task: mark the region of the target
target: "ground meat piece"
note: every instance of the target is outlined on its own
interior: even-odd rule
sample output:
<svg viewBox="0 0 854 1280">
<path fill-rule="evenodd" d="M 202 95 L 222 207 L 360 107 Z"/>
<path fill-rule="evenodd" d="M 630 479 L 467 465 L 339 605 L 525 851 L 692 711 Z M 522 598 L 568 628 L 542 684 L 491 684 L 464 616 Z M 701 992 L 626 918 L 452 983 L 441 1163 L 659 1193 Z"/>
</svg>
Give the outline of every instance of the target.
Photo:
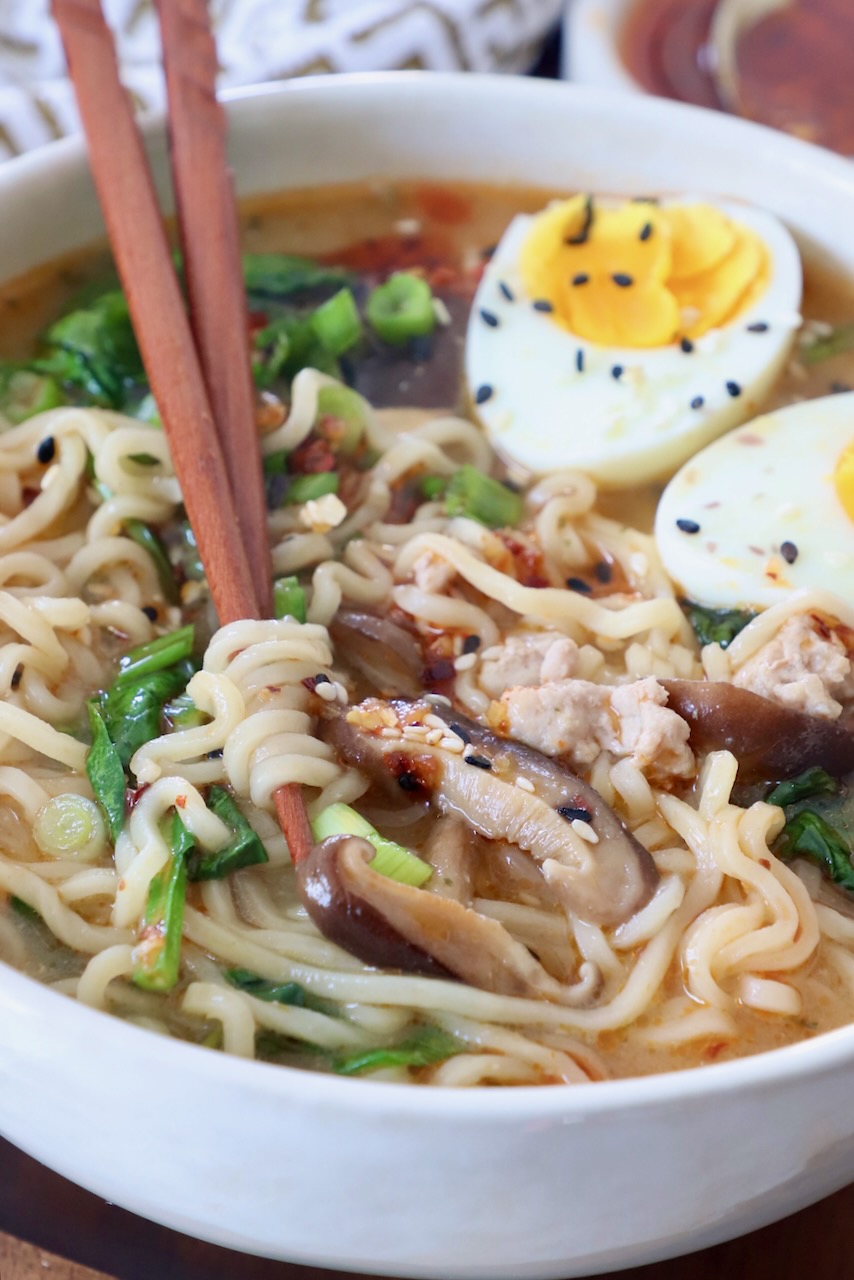
<svg viewBox="0 0 854 1280">
<path fill-rule="evenodd" d="M 439 594 L 446 591 L 456 576 L 456 571 L 452 564 L 431 552 L 426 552 L 417 558 L 413 566 L 413 575 L 416 586 L 426 592 Z"/>
<path fill-rule="evenodd" d="M 765 697 L 783 706 L 816 716 L 837 720 L 843 708 L 837 697 L 846 698 L 852 696 L 852 664 L 848 650 L 838 635 L 812 616 L 803 614 L 790 617 L 771 640 L 760 648 L 736 673 L 733 679 L 735 685 Z"/>
<path fill-rule="evenodd" d="M 566 679 L 576 673 L 579 648 L 570 638 L 551 632 L 531 632 L 512 635 L 501 645 L 486 651 L 479 669 L 478 682 L 483 690 L 493 698 L 499 698 L 507 688 L 537 686 L 547 682 Z"/>
<path fill-rule="evenodd" d="M 566 756 L 577 769 L 591 764 L 603 749 L 618 758 L 629 757 L 635 765 L 654 781 L 693 777 L 696 771 L 695 759 L 688 745 L 689 727 L 683 719 L 666 707 L 667 693 L 652 676 L 629 684 L 615 687 L 572 679 L 549 682 L 537 688 L 512 688 L 502 696 L 508 734 L 550 756 Z"/>
</svg>

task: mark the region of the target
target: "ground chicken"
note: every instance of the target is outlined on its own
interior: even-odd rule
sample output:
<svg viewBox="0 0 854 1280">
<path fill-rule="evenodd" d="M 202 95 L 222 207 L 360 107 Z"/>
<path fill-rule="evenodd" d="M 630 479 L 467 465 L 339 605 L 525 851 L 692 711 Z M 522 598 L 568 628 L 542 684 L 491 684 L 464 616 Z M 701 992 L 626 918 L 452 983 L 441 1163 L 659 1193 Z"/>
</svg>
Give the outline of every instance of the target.
<svg viewBox="0 0 854 1280">
<path fill-rule="evenodd" d="M 618 758 L 630 757 L 633 764 L 656 781 L 693 777 L 697 768 L 688 744 L 689 730 L 687 722 L 666 707 L 667 693 L 653 677 L 616 687 L 567 678 L 547 683 L 537 688 L 511 688 L 501 698 L 506 717 L 505 722 L 509 735 L 551 756 L 565 756 L 578 768 L 589 766 L 604 749 Z"/>
<path fill-rule="evenodd" d="M 413 566 L 413 575 L 416 586 L 423 591 L 434 594 L 441 594 L 446 592 L 456 576 L 456 571 L 453 565 L 441 557 L 429 551 L 417 558 Z"/>
<path fill-rule="evenodd" d="M 484 692 L 497 699 L 509 688 L 520 686 L 537 686 L 549 681 L 566 679 L 574 674 L 577 669 L 579 649 L 576 643 L 569 638 L 552 632 L 532 632 L 512 635 L 501 645 L 486 651 L 478 673 L 478 681 Z"/>
<path fill-rule="evenodd" d="M 848 651 L 839 637 L 811 616 L 800 614 L 788 619 L 773 639 L 764 645 L 735 674 L 732 683 L 782 705 L 812 715 L 835 719 L 841 714 L 842 706 L 838 698 L 847 699 L 854 695 L 854 674 Z"/>
</svg>

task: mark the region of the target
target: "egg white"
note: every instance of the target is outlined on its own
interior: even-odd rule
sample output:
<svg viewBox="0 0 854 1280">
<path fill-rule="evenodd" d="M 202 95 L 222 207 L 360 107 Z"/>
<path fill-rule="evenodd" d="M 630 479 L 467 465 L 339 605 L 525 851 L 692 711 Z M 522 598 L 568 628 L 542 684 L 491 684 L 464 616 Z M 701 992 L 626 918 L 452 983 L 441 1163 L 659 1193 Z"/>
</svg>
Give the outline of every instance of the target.
<svg viewBox="0 0 854 1280">
<path fill-rule="evenodd" d="M 466 379 L 476 411 L 498 453 L 536 475 L 568 467 L 582 469 L 606 487 L 626 487 L 665 477 L 711 440 L 751 417 L 781 372 L 801 321 L 802 270 L 797 247 L 781 221 L 763 211 L 733 202 L 686 196 L 662 204 L 711 204 L 756 233 L 769 250 L 770 282 L 758 301 L 729 324 L 696 339 L 693 352 L 685 353 L 678 343 L 659 348 L 642 349 L 601 346 L 577 337 L 535 308 L 523 285 L 519 264 L 522 246 L 531 230 L 533 216 L 519 215 L 511 222 L 484 273 L 471 311 L 466 344 Z M 749 324 L 767 323 L 767 331 L 749 332 Z M 736 397 L 726 388 L 729 381 L 741 389 Z M 612 373 L 616 365 L 624 370 L 618 381 Z M 690 407 L 701 396 L 702 408 Z M 487 323 L 484 312 L 498 324 Z"/>
<path fill-rule="evenodd" d="M 674 476 L 662 495 L 656 515 L 655 536 L 666 569 L 688 597 L 704 605 L 720 607 L 770 606 L 800 587 L 824 588 L 848 599 L 854 598 L 854 527 L 834 488 L 833 475 L 838 458 L 854 436 L 854 392 L 796 404 L 759 418 L 711 444 L 693 458 Z M 682 532 L 675 522 L 688 519 L 701 525 L 698 533 Z M 780 549 L 785 542 L 797 549 L 794 563 L 788 564 Z"/>
</svg>

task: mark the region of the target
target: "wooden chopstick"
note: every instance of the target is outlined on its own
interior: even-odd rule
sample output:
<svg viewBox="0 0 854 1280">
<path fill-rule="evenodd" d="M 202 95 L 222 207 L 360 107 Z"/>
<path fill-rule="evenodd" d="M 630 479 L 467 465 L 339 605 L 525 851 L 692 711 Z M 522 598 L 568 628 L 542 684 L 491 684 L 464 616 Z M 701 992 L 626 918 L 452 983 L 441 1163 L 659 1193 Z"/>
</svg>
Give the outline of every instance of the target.
<svg viewBox="0 0 854 1280">
<path fill-rule="evenodd" d="M 171 256 L 141 139 L 119 76 L 113 40 L 98 0 L 52 0 L 53 13 L 59 27 L 87 138 L 92 171 L 109 238 L 154 398 L 159 409 L 185 504 L 221 623 L 262 616 L 261 599 L 254 585 L 258 570 L 251 571 L 211 403 Z M 300 786 L 290 783 L 275 792 L 276 811 L 295 864 L 311 849 L 312 837 Z M 233 202 L 228 178 L 213 184 L 216 200 Z M 236 386 L 238 374 L 211 385 L 210 394 L 224 395 L 222 385 Z M 233 306 L 246 306 L 234 301 L 234 270 L 224 276 Z M 250 441 L 244 441 L 244 452 L 259 455 L 254 430 Z M 223 399 L 218 421 L 232 425 Z M 236 352 L 229 346 L 218 355 L 227 364 Z M 219 226 L 226 226 L 228 218 L 209 210 Z M 238 271 L 236 291 L 242 301 L 244 288 Z M 266 547 L 266 504 L 259 508 L 265 524 Z M 246 328 L 237 345 L 245 348 Z"/>
<path fill-rule="evenodd" d="M 168 94 L 172 170 L 192 328 L 229 478 L 262 617 L 272 612 L 272 573 L 266 521 L 266 505 L 260 451 L 251 445 L 256 439 L 254 394 L 248 346 L 249 325 L 241 265 L 238 218 L 227 157 L 225 114 L 216 97 L 216 48 L 210 26 L 206 0 L 157 0 Z"/>
</svg>

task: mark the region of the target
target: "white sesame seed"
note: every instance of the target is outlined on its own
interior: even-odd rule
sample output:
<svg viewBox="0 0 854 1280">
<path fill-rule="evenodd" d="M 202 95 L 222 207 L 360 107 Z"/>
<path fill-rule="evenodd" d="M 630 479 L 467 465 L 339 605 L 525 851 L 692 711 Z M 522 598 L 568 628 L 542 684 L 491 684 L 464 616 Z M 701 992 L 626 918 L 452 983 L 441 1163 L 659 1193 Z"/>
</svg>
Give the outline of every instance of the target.
<svg viewBox="0 0 854 1280">
<path fill-rule="evenodd" d="M 44 493 L 58 477 L 60 473 L 59 464 L 55 464 L 46 470 L 42 477 L 40 487 Z"/>
<path fill-rule="evenodd" d="M 425 700 L 428 704 L 439 705 L 448 707 L 452 706 L 451 700 L 444 695 L 436 694 L 428 694 Z"/>
<path fill-rule="evenodd" d="M 422 226 L 421 221 L 413 217 L 401 218 L 394 223 L 394 230 L 400 235 L 405 237 L 416 236 L 421 232 Z"/>
<path fill-rule="evenodd" d="M 380 737 L 391 739 L 400 739 L 402 735 L 400 730 L 396 728 L 384 727 L 381 731 Z"/>
<path fill-rule="evenodd" d="M 315 693 L 323 700 L 331 703 L 337 700 L 336 684 L 332 682 L 325 681 L 315 685 Z"/>
<path fill-rule="evenodd" d="M 428 731 L 426 727 L 418 725 L 404 725 L 402 731 L 404 738 L 416 741 L 425 741 L 427 737 Z"/>
<path fill-rule="evenodd" d="M 424 716 L 423 723 L 426 726 L 431 729 L 439 729 L 446 733 L 447 727 L 444 721 L 439 717 L 432 713 L 429 713 Z"/>
<path fill-rule="evenodd" d="M 477 653 L 471 653 L 465 654 L 455 659 L 454 665 L 457 672 L 464 672 L 473 668 L 477 661 Z"/>
<path fill-rule="evenodd" d="M 480 656 L 482 660 L 490 660 L 498 658 L 503 651 L 500 645 L 489 646 L 487 649 L 481 651 Z"/>
<path fill-rule="evenodd" d="M 446 305 L 442 299 L 434 296 L 432 300 L 433 313 L 438 324 L 443 327 L 449 327 L 452 323 L 452 317 Z"/>
<path fill-rule="evenodd" d="M 599 837 L 589 824 L 579 819 L 574 819 L 570 824 L 575 834 L 587 842 L 593 844 L 599 844 Z"/>
<path fill-rule="evenodd" d="M 443 737 L 440 741 L 438 745 L 444 749 L 460 754 L 462 753 L 465 745 L 461 738 L 454 736 Z"/>
<path fill-rule="evenodd" d="M 521 775 L 516 777 L 515 781 L 515 785 L 526 792 L 533 793 L 535 790 L 533 783 L 527 778 Z"/>
<path fill-rule="evenodd" d="M 442 740 L 443 734 L 443 730 L 439 729 L 433 729 L 427 734 L 426 741 L 427 745 L 437 745 Z"/>
<path fill-rule="evenodd" d="M 336 681 L 331 685 L 335 692 L 336 700 L 340 703 L 344 705 L 348 704 L 349 700 L 348 692 L 346 688 L 342 683 Z"/>
</svg>

